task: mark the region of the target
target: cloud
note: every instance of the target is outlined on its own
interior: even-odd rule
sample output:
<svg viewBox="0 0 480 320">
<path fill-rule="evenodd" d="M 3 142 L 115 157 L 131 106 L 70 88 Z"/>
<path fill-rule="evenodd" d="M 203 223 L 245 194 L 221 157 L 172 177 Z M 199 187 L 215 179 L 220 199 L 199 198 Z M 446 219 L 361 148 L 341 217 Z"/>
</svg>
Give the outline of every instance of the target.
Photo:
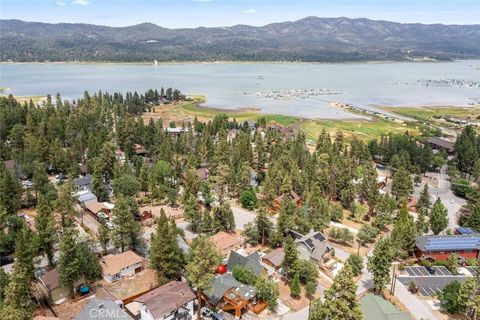
<svg viewBox="0 0 480 320">
<path fill-rule="evenodd" d="M 242 11 L 246 14 L 254 14 L 258 13 L 258 11 L 254 9 L 249 9 Z"/>
<path fill-rule="evenodd" d="M 90 5 L 90 1 L 86 0 L 76 0 L 71 3 L 75 5 L 80 5 L 85 6 Z"/>
<path fill-rule="evenodd" d="M 59 6 L 63 7 L 67 5 L 65 2 L 59 1 L 55 3 L 57 5 L 55 6 Z"/>
<path fill-rule="evenodd" d="M 193 2 L 197 2 L 202 3 L 212 2 L 214 0 L 193 0 Z"/>
</svg>

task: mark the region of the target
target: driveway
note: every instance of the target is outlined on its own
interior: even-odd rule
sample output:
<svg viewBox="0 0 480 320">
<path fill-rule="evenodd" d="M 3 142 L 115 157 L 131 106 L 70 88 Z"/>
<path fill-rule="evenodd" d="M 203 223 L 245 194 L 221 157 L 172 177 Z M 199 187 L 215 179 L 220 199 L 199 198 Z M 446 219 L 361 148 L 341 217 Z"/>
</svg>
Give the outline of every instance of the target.
<svg viewBox="0 0 480 320">
<path fill-rule="evenodd" d="M 246 209 L 234 206 L 230 206 L 233 212 L 235 221 L 235 229 L 238 230 L 242 231 L 246 228 L 245 227 L 246 224 L 254 221 L 256 217 L 256 213 L 252 211 L 246 210 Z"/>
</svg>

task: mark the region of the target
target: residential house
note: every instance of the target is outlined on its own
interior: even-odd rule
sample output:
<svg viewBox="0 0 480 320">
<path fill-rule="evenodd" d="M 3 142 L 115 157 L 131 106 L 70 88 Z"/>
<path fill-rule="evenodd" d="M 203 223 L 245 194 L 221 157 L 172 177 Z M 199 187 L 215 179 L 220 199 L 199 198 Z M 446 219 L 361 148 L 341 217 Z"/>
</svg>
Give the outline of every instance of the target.
<svg viewBox="0 0 480 320">
<path fill-rule="evenodd" d="M 186 132 L 188 132 L 188 129 L 186 128 L 180 128 L 182 127 L 176 128 L 172 128 L 168 127 L 164 129 L 166 132 L 172 135 L 176 135 L 178 136 Z"/>
<path fill-rule="evenodd" d="M 142 145 L 136 144 L 135 143 L 134 149 L 135 155 L 143 157 L 146 155 L 146 150 Z"/>
<path fill-rule="evenodd" d="M 285 256 L 285 253 L 283 248 L 277 248 L 262 257 L 262 262 L 267 265 L 271 267 L 274 271 L 279 272 L 281 267 L 281 265 Z"/>
<path fill-rule="evenodd" d="M 238 319 L 250 304 L 256 302 L 256 292 L 254 288 L 248 285 L 243 284 L 236 280 L 231 273 L 223 273 L 225 274 L 215 276 L 210 289 L 204 292 L 204 298 L 211 306 L 222 309 L 225 311 L 233 310 Z"/>
<path fill-rule="evenodd" d="M 125 320 L 134 320 L 125 310 L 123 304 L 121 300 L 107 300 L 94 298 L 90 300 L 90 301 L 75 318 L 75 320 L 89 320 L 93 319 L 112 320 L 116 320 L 120 319 Z"/>
<path fill-rule="evenodd" d="M 257 275 L 260 275 L 265 269 L 261 262 L 261 258 L 258 252 L 255 252 L 247 256 L 242 255 L 235 251 L 231 251 L 229 257 L 227 264 L 227 270 L 232 271 L 235 266 L 240 266 L 246 269 L 250 269 L 252 271 Z"/>
<path fill-rule="evenodd" d="M 93 186 L 93 176 L 90 174 L 86 174 L 85 176 L 81 176 L 74 179 L 74 184 L 77 188 L 77 190 L 92 190 Z"/>
<path fill-rule="evenodd" d="M 144 259 L 132 251 L 129 250 L 122 253 L 116 255 L 110 254 L 103 257 L 100 262 L 103 272 L 103 276 L 105 280 L 111 283 L 119 280 L 124 277 L 128 276 L 132 276 L 137 273 L 144 269 L 143 263 Z"/>
<path fill-rule="evenodd" d="M 39 276 L 38 277 L 39 282 L 42 286 L 45 292 L 47 299 L 52 302 L 57 303 L 61 302 L 64 299 L 68 298 L 70 294 L 70 289 L 67 287 L 61 285 L 59 279 L 59 271 L 58 267 L 54 268 L 54 269 L 47 271 Z M 76 282 L 74 286 L 77 287 L 85 283 L 85 279 L 81 279 Z"/>
<path fill-rule="evenodd" d="M 89 200 L 91 201 L 84 202 L 82 205 L 85 211 L 87 212 L 93 216 L 97 219 L 104 219 L 108 220 L 110 216 L 110 209 L 107 208 L 104 204 L 99 202 L 96 200 Z"/>
<path fill-rule="evenodd" d="M 230 251 L 238 249 L 242 246 L 243 242 L 244 241 L 240 238 L 232 234 L 221 231 L 210 237 L 211 240 L 214 245 L 221 254 L 226 257 L 230 252 Z"/>
<path fill-rule="evenodd" d="M 97 201 L 97 199 L 96 195 L 91 192 L 91 191 L 87 189 L 85 190 L 81 190 L 75 193 L 74 195 L 77 199 L 80 204 L 83 204 L 90 201 Z"/>
<path fill-rule="evenodd" d="M 178 281 L 172 281 L 164 285 L 154 289 L 134 299 L 134 301 L 140 304 L 140 310 L 141 320 L 156 320 L 191 319 L 194 315 L 194 307 L 195 295 L 191 288 L 186 283 Z"/>
<path fill-rule="evenodd" d="M 292 190 L 292 191 L 283 194 L 275 198 L 273 204 L 274 209 L 278 210 L 279 209 L 280 209 L 282 203 L 285 198 L 288 198 L 294 202 L 297 206 L 297 207 L 301 207 L 303 204 L 303 200 L 296 192 Z"/>
<path fill-rule="evenodd" d="M 412 316 L 408 312 L 404 312 L 400 311 L 391 303 L 380 296 L 369 293 L 364 296 L 360 299 L 360 305 L 364 319 L 373 320 L 411 320 Z"/>
<path fill-rule="evenodd" d="M 332 249 L 328 243 L 325 236 L 320 232 L 310 231 L 307 235 L 303 235 L 294 231 L 290 231 L 289 233 L 292 237 L 297 247 L 297 251 L 299 252 L 299 257 L 305 260 L 309 260 L 313 261 L 318 264 L 322 264 L 327 261 L 331 258 Z"/>
<path fill-rule="evenodd" d="M 420 260 L 428 259 L 429 260 L 446 260 L 453 254 L 458 255 L 460 262 L 464 262 L 467 259 L 476 259 L 479 257 L 480 243 L 480 234 L 472 234 L 450 235 L 434 235 L 418 237 L 416 241 L 415 257 Z"/>
</svg>

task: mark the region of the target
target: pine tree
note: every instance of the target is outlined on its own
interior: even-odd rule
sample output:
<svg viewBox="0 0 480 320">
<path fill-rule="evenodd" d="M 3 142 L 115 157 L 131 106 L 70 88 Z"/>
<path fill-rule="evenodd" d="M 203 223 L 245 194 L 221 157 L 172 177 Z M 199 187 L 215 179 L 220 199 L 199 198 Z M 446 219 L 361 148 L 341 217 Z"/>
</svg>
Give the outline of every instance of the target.
<svg viewBox="0 0 480 320">
<path fill-rule="evenodd" d="M 361 308 L 356 296 L 356 292 L 357 286 L 354 280 L 350 266 L 346 264 L 335 278 L 330 288 L 325 291 L 325 299 L 323 303 L 317 302 L 313 306 L 312 311 L 311 320 L 362 320 L 363 318 Z"/>
<path fill-rule="evenodd" d="M 288 235 L 285 242 L 284 247 L 284 251 L 285 253 L 284 258 L 281 265 L 282 267 L 285 271 L 288 277 L 290 277 L 296 273 L 297 272 L 298 262 L 298 252 L 295 244 L 293 238 L 289 235 Z"/>
<path fill-rule="evenodd" d="M 290 292 L 291 296 L 295 298 L 299 298 L 301 293 L 301 289 L 299 277 L 299 273 L 297 272 L 296 272 L 293 277 L 293 279 L 290 285 Z"/>
<path fill-rule="evenodd" d="M 480 230 L 480 202 L 478 202 L 473 208 L 471 211 L 470 215 L 466 218 L 465 225 L 466 226 L 470 227 L 478 231 Z"/>
<path fill-rule="evenodd" d="M 74 226 L 64 228 L 62 238 L 60 244 L 59 274 L 60 283 L 64 286 L 69 288 L 71 297 L 73 297 L 74 293 L 74 286 L 77 281 L 81 279 L 82 273 L 82 258 L 79 253 L 77 242 L 78 233 Z"/>
<path fill-rule="evenodd" d="M 419 199 L 416 206 L 418 212 L 426 212 L 428 216 L 428 214 L 431 204 L 428 183 L 425 183 L 424 187 L 421 192 L 420 195 Z"/>
<path fill-rule="evenodd" d="M 368 261 L 367 266 L 368 270 L 372 273 L 373 277 L 374 285 L 374 289 L 377 293 L 381 293 L 383 289 L 390 281 L 390 269 L 393 259 L 392 243 L 390 238 L 386 237 L 379 240 L 374 248 L 372 256 L 368 257 Z"/>
<path fill-rule="evenodd" d="M 73 187 L 73 182 L 70 177 L 66 184 L 62 185 L 59 191 L 58 198 L 55 204 L 55 208 L 61 216 L 61 223 L 63 228 L 70 226 L 73 223 L 75 211 L 75 203 L 72 198 L 71 194 Z"/>
<path fill-rule="evenodd" d="M 258 231 L 258 232 L 262 246 L 265 245 L 265 241 L 269 238 L 269 236 L 272 231 L 273 227 L 273 223 L 268 218 L 264 209 L 260 209 L 255 219 L 255 224 Z"/>
<path fill-rule="evenodd" d="M 435 235 L 437 235 L 445 229 L 448 225 L 448 212 L 444 205 L 441 202 L 440 198 L 437 198 L 432 208 L 430 216 L 430 228 Z"/>
<path fill-rule="evenodd" d="M 141 228 L 139 223 L 135 220 L 133 211 L 129 203 L 127 198 L 120 196 L 117 201 L 113 210 L 112 209 L 113 221 L 112 240 L 115 247 L 120 248 L 123 253 L 127 247 L 135 248 L 139 241 L 139 233 Z"/>
<path fill-rule="evenodd" d="M 391 234 L 392 243 L 395 243 L 394 249 L 395 251 L 395 256 L 402 257 L 406 257 L 414 250 L 417 234 L 415 222 L 414 222 L 412 217 L 409 215 L 406 200 L 402 206 L 397 217 L 394 227 Z"/>
<path fill-rule="evenodd" d="M 106 254 L 108 249 L 108 245 L 110 244 L 111 237 L 111 233 L 109 228 L 108 228 L 104 222 L 101 222 L 98 231 L 98 241 L 102 247 L 104 255 L 105 254 Z"/>
<path fill-rule="evenodd" d="M 183 253 L 177 242 L 177 231 L 174 222 L 170 223 L 169 222 L 162 208 L 159 218 L 157 220 L 156 230 L 151 239 L 150 262 L 151 267 L 156 271 L 159 284 L 163 284 L 169 280 L 174 280 L 180 277 L 184 261 Z"/>
<path fill-rule="evenodd" d="M 52 207 L 48 200 L 44 195 L 40 195 L 37 207 L 37 215 L 35 218 L 36 223 L 35 224 L 37 231 L 35 235 L 35 240 L 38 250 L 46 255 L 50 266 L 53 266 L 54 246 L 56 242 L 55 231 L 55 221 L 52 212 Z"/>
<path fill-rule="evenodd" d="M 396 196 L 397 199 L 407 199 L 413 190 L 413 184 L 410 175 L 408 171 L 404 166 L 400 166 L 397 170 L 393 175 L 392 186 L 392 194 Z"/>
<path fill-rule="evenodd" d="M 31 235 L 26 229 L 22 229 L 17 236 L 15 250 L 16 260 L 5 291 L 4 305 L 0 313 L 0 319 L 11 320 L 31 320 L 34 305 L 31 299 L 32 281 L 34 276 L 33 255 L 33 249 L 31 240 Z"/>
<path fill-rule="evenodd" d="M 378 175 L 376 169 L 370 163 L 365 166 L 365 172 L 362 180 L 360 184 L 359 194 L 361 202 L 367 201 L 369 208 L 369 214 L 373 213 L 377 203 L 379 195 L 378 186 Z"/>
<path fill-rule="evenodd" d="M 186 277 L 191 286 L 197 288 L 197 300 L 200 304 L 197 308 L 197 320 L 201 320 L 201 316 L 200 309 L 201 311 L 202 292 L 210 288 L 213 279 L 215 278 L 216 266 L 220 264 L 223 259 L 209 238 L 201 236 L 195 239 L 190 247 L 187 257 L 187 263 L 185 269 L 186 273 Z"/>
</svg>

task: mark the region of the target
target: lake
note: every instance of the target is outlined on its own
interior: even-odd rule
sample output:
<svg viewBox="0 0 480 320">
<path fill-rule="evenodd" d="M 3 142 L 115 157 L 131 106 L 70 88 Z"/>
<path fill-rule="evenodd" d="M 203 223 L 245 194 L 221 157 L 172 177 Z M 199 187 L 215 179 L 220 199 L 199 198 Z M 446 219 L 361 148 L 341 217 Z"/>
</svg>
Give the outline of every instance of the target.
<svg viewBox="0 0 480 320">
<path fill-rule="evenodd" d="M 99 90 L 111 92 L 144 91 L 151 88 L 174 87 L 186 94 L 201 94 L 207 97 L 206 106 L 228 109 L 241 108 L 260 108 L 262 112 L 290 115 L 312 118 L 328 118 L 332 119 L 353 118 L 357 116 L 330 105 L 330 102 L 350 103 L 357 106 L 366 107 L 370 104 L 377 104 L 394 106 L 419 105 L 464 106 L 480 101 L 480 87 L 475 85 L 480 83 L 480 60 L 463 61 L 432 63 L 407 62 L 389 63 L 346 63 L 342 64 L 308 63 L 177 63 L 153 65 L 139 64 L 10 64 L 6 63 L 0 64 L 0 88 L 11 88 L 6 93 L 22 96 L 54 94 L 60 92 L 64 98 L 76 98 L 82 96 L 84 91 L 94 92 Z"/>
</svg>

